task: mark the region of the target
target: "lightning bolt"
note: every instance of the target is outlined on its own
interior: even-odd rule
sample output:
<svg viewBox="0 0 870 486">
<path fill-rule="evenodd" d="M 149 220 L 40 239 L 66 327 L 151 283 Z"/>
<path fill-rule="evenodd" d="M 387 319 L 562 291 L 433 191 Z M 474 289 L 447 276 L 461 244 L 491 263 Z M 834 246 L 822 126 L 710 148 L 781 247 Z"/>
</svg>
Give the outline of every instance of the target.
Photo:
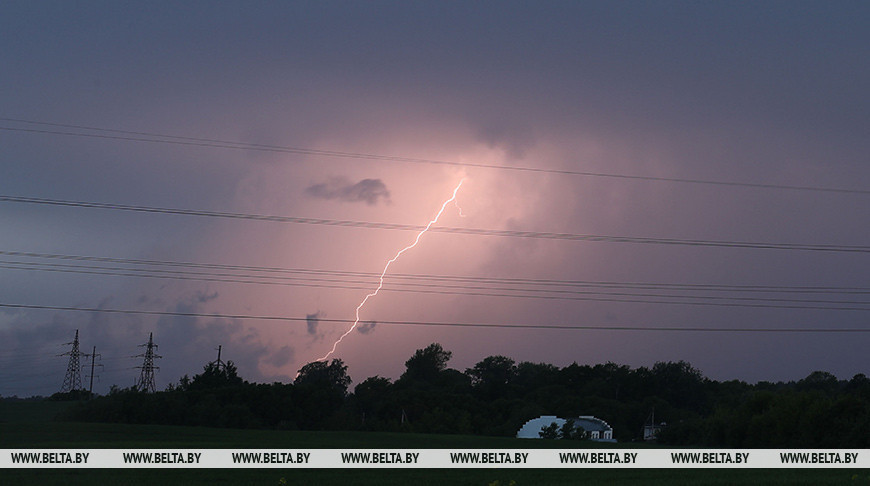
<svg viewBox="0 0 870 486">
<path fill-rule="evenodd" d="M 444 202 L 435 217 L 428 223 L 426 227 L 417 234 L 413 243 L 398 251 L 394 257 L 387 262 L 379 278 L 379 283 L 376 289 L 365 297 L 356 308 L 355 313 L 355 321 L 347 331 L 336 340 L 330 351 L 315 361 L 324 361 L 335 352 L 339 343 L 357 327 L 360 321 L 360 312 L 369 299 L 377 295 L 383 286 L 385 276 L 391 265 L 403 254 L 416 246 L 419 242 L 421 238 L 438 220 L 449 204 L 456 201 L 457 193 L 465 180 L 463 177 L 455 188 L 451 197 Z"/>
</svg>

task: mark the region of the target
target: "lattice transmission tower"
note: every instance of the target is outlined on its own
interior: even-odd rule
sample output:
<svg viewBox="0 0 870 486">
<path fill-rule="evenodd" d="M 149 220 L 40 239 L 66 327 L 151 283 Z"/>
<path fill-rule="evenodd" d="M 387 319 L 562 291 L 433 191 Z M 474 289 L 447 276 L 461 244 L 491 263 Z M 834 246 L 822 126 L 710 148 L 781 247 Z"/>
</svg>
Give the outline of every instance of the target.
<svg viewBox="0 0 870 486">
<path fill-rule="evenodd" d="M 89 354 L 79 352 L 79 332 L 77 329 L 75 335 L 73 342 L 63 344 L 66 345 L 72 345 L 72 349 L 69 351 L 58 356 L 70 356 L 67 370 L 61 390 L 61 393 L 67 393 L 76 390 L 82 390 L 81 375 L 81 357 L 89 358 Z"/>
<path fill-rule="evenodd" d="M 143 365 L 138 367 L 141 371 L 136 383 L 136 388 L 145 392 L 152 393 L 156 391 L 154 373 L 159 367 L 154 366 L 154 360 L 162 357 L 153 352 L 158 346 L 153 343 L 153 333 L 149 333 L 149 342 L 138 346 L 146 348 L 144 353 L 133 357 L 144 357 Z"/>
</svg>

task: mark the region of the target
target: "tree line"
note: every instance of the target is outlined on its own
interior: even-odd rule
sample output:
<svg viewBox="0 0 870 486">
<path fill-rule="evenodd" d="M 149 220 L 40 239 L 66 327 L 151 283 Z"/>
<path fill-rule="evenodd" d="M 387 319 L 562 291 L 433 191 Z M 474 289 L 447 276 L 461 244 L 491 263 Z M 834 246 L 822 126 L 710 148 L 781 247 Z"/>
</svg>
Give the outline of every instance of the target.
<svg viewBox="0 0 870 486">
<path fill-rule="evenodd" d="M 609 422 L 618 441 L 638 440 L 652 409 L 657 420 L 666 422 L 658 441 L 676 445 L 743 447 L 870 447 L 870 380 L 862 373 L 845 382 L 826 372 L 815 372 L 798 382 L 749 384 L 735 380 L 721 382 L 709 379 L 687 362 L 659 362 L 652 366 L 635 368 L 609 363 L 591 366 L 574 363 L 561 368 L 547 363 L 519 362 L 504 356 L 489 356 L 463 372 L 447 366 L 452 354 L 436 342 L 415 352 L 405 363 L 405 370 L 397 380 L 376 376 L 367 378 L 349 390 L 351 380 L 342 359 L 305 364 L 293 383 L 251 383 L 241 378 L 233 362 L 207 364 L 201 374 L 185 376 L 162 392 L 146 393 L 136 389 L 113 387 L 108 395 L 94 398 L 68 410 L 67 419 L 90 421 L 276 429 L 398 431 L 513 436 L 527 420 L 546 414 L 567 418 L 590 414 Z"/>
</svg>

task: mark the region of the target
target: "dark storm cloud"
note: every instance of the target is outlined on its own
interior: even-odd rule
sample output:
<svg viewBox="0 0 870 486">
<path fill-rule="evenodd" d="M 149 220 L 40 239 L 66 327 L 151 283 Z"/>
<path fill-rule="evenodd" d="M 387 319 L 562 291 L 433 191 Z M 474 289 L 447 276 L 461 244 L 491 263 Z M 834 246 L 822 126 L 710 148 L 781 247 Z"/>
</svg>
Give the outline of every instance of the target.
<svg viewBox="0 0 870 486">
<path fill-rule="evenodd" d="M 345 178 L 341 177 L 332 177 L 328 181 L 311 185 L 305 189 L 305 193 L 311 197 L 329 200 L 335 200 L 352 203 L 357 202 L 363 202 L 372 206 L 381 202 L 388 203 L 390 199 L 390 193 L 385 184 L 379 179 L 364 179 L 356 183 L 351 182 Z"/>
<path fill-rule="evenodd" d="M 866 187 L 868 142 L 868 2 L 549 2 L 501 2 L 304 3 L 208 4 L 206 16 L 200 3 L 78 5 L 59 2 L 51 9 L 38 2 L 0 3 L 0 28 L 11 41 L 0 50 L 0 65 L 9 67 L 0 79 L 3 117 L 274 145 L 433 158 L 401 140 L 403 130 L 425 134 L 425 141 L 449 154 L 473 153 L 482 144 L 527 166 L 657 176 L 853 187 Z M 311 184 L 300 196 L 338 202 L 325 217 L 344 218 L 340 211 L 390 203 L 390 192 L 381 179 L 326 178 L 343 169 L 283 153 L 176 144 L 150 144 L 10 131 L 0 133 L 4 153 L 0 193 L 64 199 L 273 213 L 275 208 L 247 200 L 244 183 L 253 193 L 272 176 L 265 163 L 288 168 L 286 177 Z M 787 195 L 683 185 L 566 177 L 530 194 L 539 207 L 505 222 L 506 229 L 642 236 L 857 244 L 867 241 L 867 205 L 858 200 L 794 193 Z M 501 276 L 665 282 L 866 286 L 867 264 L 852 260 L 785 254 L 722 253 L 588 243 L 568 249 L 531 239 L 496 241 L 469 271 Z M 163 356 L 158 386 L 201 371 L 223 344 L 223 360 L 236 360 L 245 379 L 258 379 L 257 363 L 291 367 L 294 349 L 277 342 L 259 323 L 177 316 L 160 319 L 102 313 L 5 313 L 0 314 L 0 340 L 6 349 L 55 356 L 80 328 L 82 343 L 121 356 L 136 355 L 152 330 Z M 0 249 L 141 258 L 159 247 L 167 252 L 156 259 L 197 261 L 207 255 L 218 263 L 276 265 L 259 225 L 245 227 L 248 247 L 217 237 L 212 221 L 68 209 L 60 210 L 0 204 Z M 58 284 L 4 270 L 0 277 L 3 300 L 27 303 L 202 312 L 214 301 L 238 311 L 213 293 L 169 286 L 150 292 L 96 276 Z M 788 356 L 819 350 L 814 367 L 836 357 L 842 370 L 857 367 L 840 347 L 795 339 L 784 352 L 759 346 L 757 356 L 735 339 L 732 345 L 712 348 L 723 355 L 721 377 L 796 378 Z M 494 355 L 522 351 L 531 359 L 632 359 L 644 351 L 650 359 L 685 359 L 703 340 L 668 338 L 673 354 L 644 336 L 620 335 L 617 344 L 601 343 L 585 352 L 567 338 L 535 357 L 522 338 Z M 599 304 L 581 317 L 591 322 L 744 323 L 793 324 L 788 315 L 714 312 L 710 309 Z M 525 314 L 530 321 L 570 318 L 572 314 L 510 301 L 505 320 Z M 30 389 L 53 392 L 63 379 L 64 358 L 39 371 L 46 385 Z M 104 373 L 104 384 L 132 385 L 129 368 L 141 364 L 139 358 Z M 360 170 L 380 170 L 397 192 L 396 164 L 354 160 Z M 319 312 L 307 316 L 307 331 L 314 341 L 322 338 Z M 224 299 L 242 301 L 244 289 L 220 287 Z M 484 304 L 471 300 L 482 321 L 497 319 Z M 519 187 L 541 179 L 530 173 L 516 173 Z M 455 143 L 441 138 L 444 126 L 460 132 Z M 304 265 L 324 268 L 342 264 L 316 258 Z M 860 315 L 833 316 L 846 325 L 859 325 Z M 461 344 L 455 354 L 482 352 L 480 346 Z M 822 322 L 829 316 L 804 313 L 794 318 Z M 783 371 L 771 376 L 765 367 L 779 362 Z M 373 322 L 358 325 L 358 333 L 374 332 Z M 549 262 L 552 273 L 532 273 Z M 299 235 L 298 244 L 319 245 Z M 714 363 L 716 353 L 697 353 Z M 263 189 L 262 200 L 278 199 Z M 410 354 L 396 344 L 397 356 Z M 12 382 L 0 375 L 0 388 Z"/>
<path fill-rule="evenodd" d="M 309 335 L 318 336 L 318 329 L 319 319 L 323 314 L 319 311 L 313 314 L 306 314 L 307 331 Z"/>
<path fill-rule="evenodd" d="M 0 329 L 0 339 L 4 344 L 4 348 L 13 349 L 30 350 L 46 348 L 45 356 L 53 356 L 68 351 L 69 347 L 61 346 L 65 343 L 72 341 L 76 330 L 75 326 L 70 325 L 70 320 L 64 316 L 56 314 L 50 317 L 37 317 L 24 313 L 17 313 L 15 317 L 9 320 L 11 324 L 8 329 Z"/>
<path fill-rule="evenodd" d="M 373 321 L 369 321 L 365 322 L 360 322 L 357 327 L 357 331 L 362 334 L 368 334 L 374 331 L 377 324 L 377 322 Z"/>
<path fill-rule="evenodd" d="M 217 292 L 209 294 L 202 291 L 197 291 L 182 297 L 177 297 L 175 303 L 170 306 L 170 311 L 180 314 L 196 314 L 203 312 L 203 304 L 213 301 L 219 297 Z M 182 329 L 189 330 L 193 329 L 196 322 L 195 318 L 183 315 L 176 315 L 174 316 L 163 316 L 157 322 L 157 326 L 163 327 L 172 328 L 177 332 Z"/>
<path fill-rule="evenodd" d="M 213 300 L 217 299 L 219 295 L 216 291 L 209 294 L 202 292 L 198 292 L 195 296 L 196 301 L 200 303 L 206 303 Z"/>
<path fill-rule="evenodd" d="M 37 395 L 47 396 L 60 390 L 70 358 L 62 354 L 71 351 L 71 346 L 67 344 L 73 341 L 78 325 L 73 325 L 63 315 L 40 316 L 24 313 L 12 318 L 8 329 L 0 326 L 0 340 L 3 344 L 3 365 L 0 394 L 5 397 L 16 395 L 22 397 Z M 93 337 L 87 330 L 80 330 L 80 347 L 82 352 L 89 352 Z"/>
<path fill-rule="evenodd" d="M 295 352 L 293 348 L 286 345 L 271 353 L 264 361 L 265 362 L 276 367 L 282 367 L 291 362 L 295 357 Z"/>
<path fill-rule="evenodd" d="M 479 139 L 491 147 L 498 147 L 504 150 L 506 154 L 509 158 L 518 160 L 525 158 L 527 151 L 533 147 L 535 143 L 535 136 L 532 128 L 521 121 L 510 122 L 505 119 L 491 121 L 481 121 L 478 133 Z"/>
<path fill-rule="evenodd" d="M 248 379 L 261 380 L 263 376 L 259 369 L 259 362 L 269 356 L 269 349 L 260 342 L 259 332 L 256 328 L 236 319 L 226 319 L 184 316 L 167 316 L 160 318 L 154 326 L 142 326 L 141 336 L 136 337 L 142 342 L 146 342 L 149 334 L 153 331 L 155 343 L 159 345 L 159 351 L 163 358 L 161 364 L 161 372 L 158 376 L 158 388 L 163 388 L 166 384 L 175 382 L 183 375 L 187 374 L 191 376 L 200 372 L 206 364 L 216 359 L 219 346 L 221 350 L 221 358 L 224 362 L 231 361 L 238 367 L 240 375 Z M 218 299 L 218 292 L 196 291 L 178 299 L 170 308 L 172 311 L 185 314 L 197 314 L 206 312 L 205 305 Z"/>
</svg>

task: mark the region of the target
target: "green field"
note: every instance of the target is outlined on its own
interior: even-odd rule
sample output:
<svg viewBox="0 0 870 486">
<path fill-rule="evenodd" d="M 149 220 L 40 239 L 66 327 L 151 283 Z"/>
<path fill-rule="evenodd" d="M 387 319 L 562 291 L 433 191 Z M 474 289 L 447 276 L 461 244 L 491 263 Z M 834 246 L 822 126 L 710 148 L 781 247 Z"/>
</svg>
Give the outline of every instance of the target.
<svg viewBox="0 0 870 486">
<path fill-rule="evenodd" d="M 228 469 L 216 470 L 150 469 L 65 470 L 61 469 L 31 470 L 10 469 L 0 472 L 0 484 L 77 485 L 140 485 L 163 486 L 173 484 L 278 485 L 284 484 L 325 485 L 496 485 L 657 484 L 690 484 L 713 485 L 740 484 L 833 484 L 870 485 L 870 470 L 614 470 L 500 470 L 496 469 L 382 470 Z M 171 449 L 190 448 L 332 448 L 336 449 L 445 448 L 458 449 L 483 448 L 592 447 L 588 442 L 570 444 L 563 441 L 520 441 L 511 438 L 393 433 L 246 430 L 118 424 L 92 424 L 52 420 L 69 404 L 54 402 L 0 401 L 0 449 L 52 448 L 148 448 Z M 638 444 L 616 444 L 602 447 L 638 447 Z"/>
</svg>

